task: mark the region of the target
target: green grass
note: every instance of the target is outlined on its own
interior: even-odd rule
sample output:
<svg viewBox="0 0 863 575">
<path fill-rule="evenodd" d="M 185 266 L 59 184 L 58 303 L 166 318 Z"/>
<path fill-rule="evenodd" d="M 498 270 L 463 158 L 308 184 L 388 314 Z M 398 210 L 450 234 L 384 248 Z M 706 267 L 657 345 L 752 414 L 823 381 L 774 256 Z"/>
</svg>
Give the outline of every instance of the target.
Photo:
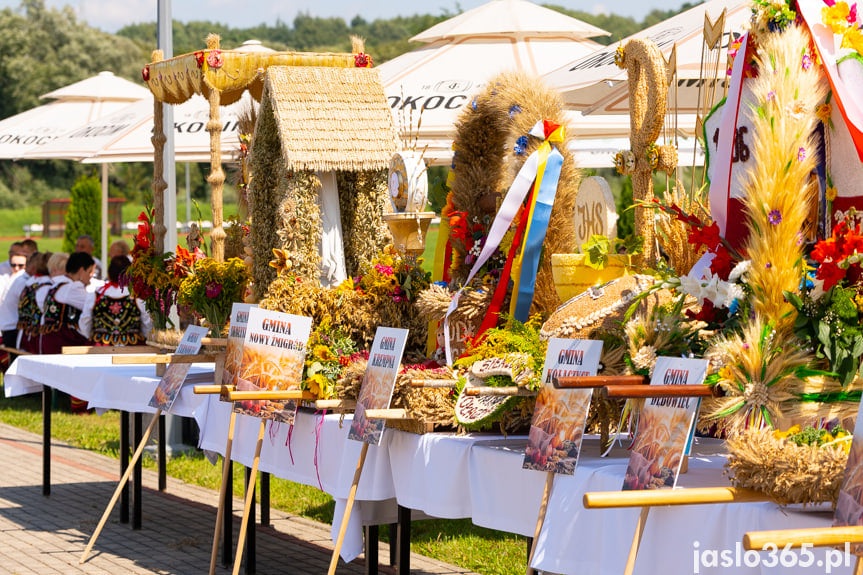
<svg viewBox="0 0 863 575">
<path fill-rule="evenodd" d="M 483 574 L 492 575 L 516 575 L 524 572 L 526 565 L 526 545 L 524 537 L 474 526 L 468 519 L 453 520 L 431 519 L 412 522 L 411 539 L 412 551 Z M 52 415 L 52 438 L 115 458 L 119 458 L 119 412 L 110 411 L 101 416 L 93 415 L 71 415 L 64 400 L 59 399 Z M 325 523 L 332 523 L 334 508 L 334 499 L 316 488 L 271 477 L 271 507 Z M 197 449 L 186 454 L 168 460 L 167 472 L 171 477 L 212 489 L 219 489 L 221 478 L 221 465 L 211 465 Z M 0 391 L 0 421 L 41 435 L 42 427 L 41 396 L 35 395 L 6 399 Z M 234 494 L 242 496 L 244 480 L 243 466 L 234 465 Z M 150 458 L 144 458 L 144 467 L 156 468 L 156 462 Z M 387 530 L 381 530 L 381 539 L 388 540 Z"/>
</svg>

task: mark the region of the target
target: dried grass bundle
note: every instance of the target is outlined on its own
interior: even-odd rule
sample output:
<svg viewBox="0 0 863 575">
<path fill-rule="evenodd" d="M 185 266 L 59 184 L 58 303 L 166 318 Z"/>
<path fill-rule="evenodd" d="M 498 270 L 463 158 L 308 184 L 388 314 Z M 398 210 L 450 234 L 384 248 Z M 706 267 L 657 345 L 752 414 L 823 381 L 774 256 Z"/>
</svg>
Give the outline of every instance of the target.
<svg viewBox="0 0 863 575">
<path fill-rule="evenodd" d="M 729 455 L 725 470 L 736 486 L 755 490 L 765 493 L 781 504 L 807 504 L 828 501 L 836 504 L 849 454 L 841 447 L 800 446 L 782 439 L 777 439 L 771 431 L 749 429 L 726 441 Z"/>
<path fill-rule="evenodd" d="M 665 211 L 659 211 L 656 220 L 656 237 L 661 247 L 667 256 L 670 265 L 678 276 L 682 276 L 687 274 L 706 251 L 704 246 L 697 250 L 692 250 L 692 245 L 688 242 L 689 226 Z M 696 196 L 688 194 L 684 188 L 679 178 L 671 191 L 666 191 L 664 199 L 667 204 L 673 204 L 679 206 L 686 213 L 696 216 L 703 222 L 707 223 L 710 219 L 709 205 L 701 202 Z"/>
</svg>

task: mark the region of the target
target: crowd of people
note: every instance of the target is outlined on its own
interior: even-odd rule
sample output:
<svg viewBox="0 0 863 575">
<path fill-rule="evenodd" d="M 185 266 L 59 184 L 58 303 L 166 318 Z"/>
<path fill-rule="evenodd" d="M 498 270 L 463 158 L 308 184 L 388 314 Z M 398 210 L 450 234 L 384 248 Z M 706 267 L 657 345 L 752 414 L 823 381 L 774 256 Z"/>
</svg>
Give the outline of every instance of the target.
<svg viewBox="0 0 863 575">
<path fill-rule="evenodd" d="M 39 252 L 37 243 L 30 238 L 10 245 L 8 261 L 0 263 L 0 331 L 5 352 L 23 351 L 34 354 L 60 354 L 64 346 L 94 345 L 99 346 L 133 345 L 143 343 L 154 326 L 142 300 L 134 298 L 124 284 L 124 273 L 131 263 L 127 241 L 119 240 L 110 245 L 107 278 L 102 277 L 103 264 L 93 256 L 94 242 L 90 236 L 82 235 L 77 239 L 75 253 Z M 74 412 L 86 412 L 87 406 L 73 399 L 72 406 Z"/>
</svg>

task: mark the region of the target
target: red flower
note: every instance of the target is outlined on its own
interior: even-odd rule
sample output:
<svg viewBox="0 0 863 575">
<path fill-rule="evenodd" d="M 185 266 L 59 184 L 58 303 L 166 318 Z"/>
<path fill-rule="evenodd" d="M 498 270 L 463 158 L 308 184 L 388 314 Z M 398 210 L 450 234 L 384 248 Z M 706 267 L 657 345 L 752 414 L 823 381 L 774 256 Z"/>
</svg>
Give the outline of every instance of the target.
<svg viewBox="0 0 863 575">
<path fill-rule="evenodd" d="M 823 262 L 819 267 L 816 273 L 816 278 L 824 281 L 823 289 L 826 291 L 830 289 L 845 277 L 846 271 L 838 267 L 834 262 L 830 261 L 831 262 Z"/>
<path fill-rule="evenodd" d="M 205 295 L 209 298 L 213 298 L 218 297 L 222 290 L 222 285 L 215 282 L 210 282 L 206 284 L 206 290 Z"/>
<path fill-rule="evenodd" d="M 702 245 L 711 250 L 721 243 L 721 238 L 717 222 L 713 222 L 709 226 L 705 226 L 701 228 L 694 228 L 689 232 L 688 241 L 697 251 Z"/>
<path fill-rule="evenodd" d="M 201 69 L 205 59 L 204 52 L 202 51 L 196 51 L 194 54 L 198 68 Z"/>
<path fill-rule="evenodd" d="M 150 74 L 149 65 L 147 65 L 142 69 L 142 73 L 143 81 L 145 82 L 149 82 L 150 78 Z"/>
<path fill-rule="evenodd" d="M 354 55 L 355 61 L 355 66 L 363 68 L 371 68 L 373 64 L 372 59 L 370 55 L 363 53 L 359 53 Z"/>
<path fill-rule="evenodd" d="M 714 257 L 710 265 L 711 272 L 726 282 L 730 274 L 736 264 L 730 252 L 724 246 L 720 244 L 711 252 L 714 253 Z"/>
</svg>

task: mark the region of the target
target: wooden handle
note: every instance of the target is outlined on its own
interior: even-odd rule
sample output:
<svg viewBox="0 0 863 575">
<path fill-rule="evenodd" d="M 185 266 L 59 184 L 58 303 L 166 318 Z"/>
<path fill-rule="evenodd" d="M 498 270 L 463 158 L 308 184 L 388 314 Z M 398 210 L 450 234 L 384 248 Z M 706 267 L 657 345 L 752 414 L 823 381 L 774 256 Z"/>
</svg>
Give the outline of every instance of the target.
<svg viewBox="0 0 863 575">
<path fill-rule="evenodd" d="M 222 394 L 223 392 L 227 393 L 232 391 L 236 388 L 234 386 L 212 385 L 195 385 L 193 389 L 195 394 Z"/>
<path fill-rule="evenodd" d="M 145 345 L 135 345 L 131 346 L 63 346 L 60 352 L 64 355 L 79 355 L 102 354 L 138 354 L 153 353 L 153 348 Z"/>
<path fill-rule="evenodd" d="M 457 380 L 449 379 L 442 379 L 438 380 L 430 379 L 412 379 L 409 385 L 413 388 L 455 388 L 458 384 Z"/>
<path fill-rule="evenodd" d="M 811 544 L 816 547 L 823 546 L 843 545 L 845 543 L 863 543 L 863 526 L 850 526 L 848 527 L 836 527 L 759 531 L 746 533 L 743 538 L 743 545 L 746 550 L 762 550 L 766 544 L 775 544 L 780 550 L 787 545 L 793 547 L 799 547 L 804 543 Z"/>
<path fill-rule="evenodd" d="M 621 376 L 594 376 L 572 377 L 560 377 L 555 380 L 556 386 L 560 388 L 593 388 L 614 385 L 643 385 L 648 383 L 647 377 L 636 375 L 623 375 Z"/>
<path fill-rule="evenodd" d="M 228 400 L 232 401 L 253 400 L 313 400 L 318 396 L 310 392 L 298 390 L 285 390 L 281 391 L 277 390 L 275 391 L 228 391 L 227 396 Z"/>
<path fill-rule="evenodd" d="M 132 364 L 160 364 L 179 363 L 183 364 L 194 363 L 215 363 L 219 354 L 197 354 L 193 355 L 177 354 L 166 354 L 162 355 L 150 355 L 146 356 L 140 355 L 121 355 L 112 357 L 112 363 L 125 365 Z"/>
<path fill-rule="evenodd" d="M 356 401 L 350 400 L 328 399 L 330 400 L 318 400 L 314 402 L 314 407 L 317 409 L 355 409 L 356 405 Z"/>
<path fill-rule="evenodd" d="M 405 409 L 389 408 L 391 409 L 368 409 L 364 411 L 364 417 L 370 420 L 374 419 L 391 420 L 399 420 L 408 419 L 407 410 Z"/>
<path fill-rule="evenodd" d="M 337 539 L 336 540 L 328 571 L 328 575 L 335 575 L 341 548 L 346 534 L 348 523 L 352 510 L 365 460 L 367 455 L 369 444 L 363 443 L 356 470 L 348 496 Z"/>
<path fill-rule="evenodd" d="M 709 488 L 665 489 L 630 491 L 600 492 L 589 492 L 584 494 L 583 501 L 585 508 L 593 509 L 655 506 L 708 504 L 773 501 L 763 493 L 752 490 L 732 487 L 711 487 Z"/>
<path fill-rule="evenodd" d="M 606 398 L 649 398 L 672 397 L 708 397 L 714 395 L 714 390 L 710 386 L 702 385 L 615 385 L 603 387 L 603 393 Z"/>
<path fill-rule="evenodd" d="M 484 387 L 467 387 L 462 391 L 468 396 L 480 396 L 484 395 L 491 396 L 536 396 L 537 392 L 514 386 L 500 387 Z"/>
<path fill-rule="evenodd" d="M 0 350 L 7 353 L 17 355 L 33 355 L 32 353 L 12 347 L 0 346 Z"/>
</svg>

